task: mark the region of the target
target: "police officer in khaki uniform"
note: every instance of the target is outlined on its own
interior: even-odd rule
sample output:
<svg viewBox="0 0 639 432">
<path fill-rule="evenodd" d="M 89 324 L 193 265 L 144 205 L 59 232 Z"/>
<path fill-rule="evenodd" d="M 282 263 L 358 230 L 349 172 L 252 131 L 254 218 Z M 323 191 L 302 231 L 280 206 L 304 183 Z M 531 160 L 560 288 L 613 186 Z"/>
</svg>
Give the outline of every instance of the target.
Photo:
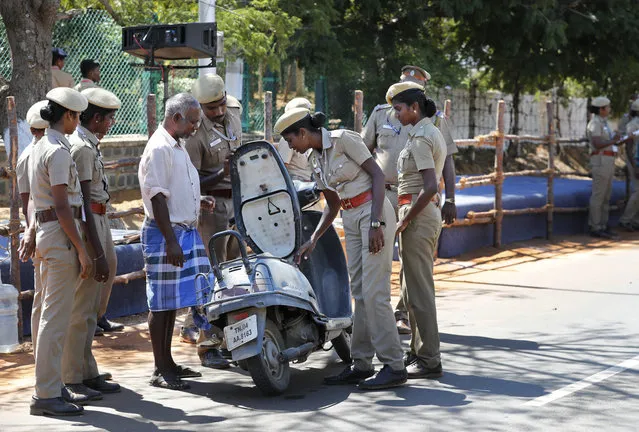
<svg viewBox="0 0 639 432">
<path fill-rule="evenodd" d="M 120 391 L 120 385 L 106 381 L 99 373 L 96 361 L 91 350 L 103 291 L 110 287 L 115 276 L 117 261 L 106 209 L 106 204 L 110 197 L 97 135 L 106 135 L 113 124 L 116 111 L 120 108 L 121 102 L 112 92 L 99 88 L 90 88 L 81 93 L 88 99 L 88 108 L 80 115 L 81 123 L 70 137 L 71 155 L 75 163 L 82 193 L 86 224 L 84 244 L 94 263 L 94 271 L 90 278 L 81 281 L 76 288 L 72 313 L 65 345 L 62 366 L 63 380 L 69 391 L 87 396 L 88 400 L 102 400 L 102 393 L 112 393 Z"/>
<path fill-rule="evenodd" d="M 607 122 L 607 118 L 610 113 L 610 101 L 607 97 L 601 96 L 593 99 L 591 103 L 590 110 L 592 117 L 587 126 L 587 136 L 590 143 L 591 153 L 590 162 L 592 174 L 592 191 L 589 209 L 589 223 L 591 236 L 601 238 L 616 238 L 617 236 L 608 225 L 609 210 L 615 167 L 615 160 L 618 153 L 618 147 L 621 143 L 619 134 L 613 133 Z"/>
<path fill-rule="evenodd" d="M 195 135 L 186 141 L 185 147 L 194 166 L 199 171 L 201 194 L 215 196 L 216 205 L 212 212 L 203 210 L 199 215 L 198 230 L 208 252 L 208 241 L 214 234 L 230 228 L 230 220 L 234 218 L 234 213 L 228 161 L 232 154 L 241 144 L 242 133 L 241 124 L 242 107 L 238 100 L 226 94 L 224 82 L 218 75 L 208 74 L 198 78 L 194 84 L 191 92 L 198 101 L 202 109 L 201 124 Z M 219 350 L 210 347 L 209 343 L 215 346 L 216 338 L 209 339 L 200 345 L 199 353 L 203 366 L 224 369 L 229 367 L 230 362 L 222 357 Z M 239 254 L 234 241 L 229 242 L 229 237 L 215 241 L 215 250 L 217 258 L 221 262 L 234 258 Z M 180 333 L 181 341 L 195 343 L 198 337 L 203 340 L 189 313 Z"/>
<path fill-rule="evenodd" d="M 283 160 L 291 178 L 297 180 L 307 182 L 311 180 L 312 173 L 308 163 L 308 158 L 306 154 L 302 154 L 295 151 L 290 148 L 285 140 L 282 137 L 275 146 Z M 310 111 L 312 106 L 309 100 L 305 98 L 298 97 L 293 99 L 286 104 L 285 109 L 285 113 L 296 108 L 304 108 Z"/>
<path fill-rule="evenodd" d="M 632 183 L 632 194 L 627 203 L 619 225 L 624 229 L 631 232 L 639 230 L 639 100 L 635 100 L 632 104 L 628 116 L 629 120 L 624 131 L 628 135 L 629 139 L 626 145 L 626 161 Z"/>
<path fill-rule="evenodd" d="M 33 136 L 33 140 L 23 151 L 20 155 L 16 167 L 16 173 L 18 188 L 23 205 L 22 209 L 28 227 L 34 222 L 32 217 L 29 213 L 30 190 L 29 181 L 29 162 L 32 151 L 35 145 L 44 135 L 49 123 L 41 118 L 40 111 L 44 106 L 48 105 L 48 100 L 44 100 L 36 103 L 27 111 L 26 120 L 30 126 L 30 130 Z M 34 293 L 31 316 L 31 324 L 32 344 L 34 355 L 36 351 L 38 329 L 40 320 L 42 295 L 40 269 L 40 264 L 37 258 L 33 255 L 32 259 L 34 268 Z"/>
<path fill-rule="evenodd" d="M 81 92 L 86 89 L 99 87 L 98 83 L 100 80 L 100 64 L 92 59 L 83 59 L 80 64 L 81 75 L 82 77 L 79 83 L 75 87 L 76 90 Z"/>
<path fill-rule="evenodd" d="M 75 84 L 73 77 L 68 73 L 62 70 L 64 66 L 67 53 L 63 49 L 59 48 L 52 48 L 52 65 L 51 69 L 52 81 L 52 89 L 59 87 L 66 87 L 73 88 Z"/>
<path fill-rule="evenodd" d="M 322 127 L 326 117 L 321 113 L 310 114 L 306 108 L 296 108 L 284 113 L 278 120 L 274 128 L 296 152 L 304 153 L 312 149 L 309 159 L 314 179 L 324 194 L 327 204 L 322 217 L 310 240 L 300 247 L 295 260 L 307 259 L 319 239 L 332 223 L 341 209 L 345 235 L 351 288 L 355 303 L 351 351 L 354 363 L 338 375 L 325 378 L 325 384 L 359 384 L 361 389 L 372 390 L 399 386 L 406 382 L 406 370 L 403 363 L 401 346 L 395 326 L 390 299 L 390 282 L 392 263 L 395 215 L 391 203 L 384 197 L 384 174 L 374 161 L 359 134 L 345 130 L 328 131 Z M 375 354 L 385 365 L 373 379 L 375 372 L 372 361 Z"/>
<path fill-rule="evenodd" d="M 386 98 L 396 111 L 396 115 L 402 125 L 414 125 L 408 136 L 408 142 L 400 154 L 398 161 L 399 183 L 398 193 L 399 219 L 397 226 L 403 263 L 403 278 L 402 295 L 408 308 L 412 334 L 410 351 L 405 361 L 409 378 L 436 378 L 442 375 L 433 272 L 434 258 L 439 236 L 442 228 L 442 219 L 439 203 L 438 185 L 441 178 L 447 151 L 444 137 L 431 120 L 436 110 L 435 102 L 425 97 L 423 86 L 412 82 L 397 83 L 389 88 Z"/>
<path fill-rule="evenodd" d="M 30 189 L 35 210 L 36 244 L 35 252 L 40 264 L 40 271 L 42 280 L 41 313 L 38 329 L 35 357 L 35 392 L 30 405 L 30 414 L 35 415 L 72 415 L 82 413 L 82 407 L 68 401 L 83 403 L 87 398 L 64 391 L 61 371 L 62 353 L 71 315 L 75 290 L 81 279 L 87 278 L 92 270 L 92 263 L 81 237 L 82 198 L 76 169 L 70 153 L 70 144 L 64 135 L 73 133 L 78 123 L 79 114 L 87 108 L 87 98 L 71 88 L 56 88 L 47 94 L 49 104 L 41 110 L 41 117 L 51 124 L 45 135 L 35 146 L 29 159 Z"/>
<path fill-rule="evenodd" d="M 409 124 L 404 126 L 397 120 L 393 107 L 389 104 L 377 105 L 371 114 L 362 135 L 365 143 L 374 154 L 377 161 L 385 175 L 385 181 L 386 195 L 393 205 L 397 214 L 397 159 L 407 141 L 408 134 L 413 126 Z M 442 208 L 442 215 L 446 223 L 451 223 L 456 219 L 455 190 L 456 177 L 453 155 L 458 151 L 451 134 L 451 128 L 448 120 L 442 111 L 437 111 L 432 119 L 435 126 L 439 128 L 445 139 L 447 146 L 447 155 L 444 167 L 444 179 L 446 194 L 445 202 Z M 399 82 L 414 82 L 425 87 L 431 75 L 420 67 L 407 65 L 402 68 Z M 407 312 L 402 295 L 395 309 L 397 328 L 400 334 L 410 334 Z"/>
</svg>

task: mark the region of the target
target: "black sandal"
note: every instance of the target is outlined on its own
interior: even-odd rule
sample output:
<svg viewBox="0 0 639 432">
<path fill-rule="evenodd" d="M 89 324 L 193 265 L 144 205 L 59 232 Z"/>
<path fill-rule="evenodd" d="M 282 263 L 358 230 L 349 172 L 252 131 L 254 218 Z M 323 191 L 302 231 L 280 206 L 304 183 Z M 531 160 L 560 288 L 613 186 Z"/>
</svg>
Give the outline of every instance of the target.
<svg viewBox="0 0 639 432">
<path fill-rule="evenodd" d="M 175 379 L 171 379 L 167 380 L 161 375 L 153 375 L 150 381 L 150 385 L 155 387 L 167 389 L 172 390 L 186 390 L 190 388 L 189 384 L 181 381 L 179 377 Z"/>
<path fill-rule="evenodd" d="M 176 370 L 177 376 L 180 378 L 195 378 L 202 377 L 202 373 L 185 366 L 177 365 Z"/>
</svg>

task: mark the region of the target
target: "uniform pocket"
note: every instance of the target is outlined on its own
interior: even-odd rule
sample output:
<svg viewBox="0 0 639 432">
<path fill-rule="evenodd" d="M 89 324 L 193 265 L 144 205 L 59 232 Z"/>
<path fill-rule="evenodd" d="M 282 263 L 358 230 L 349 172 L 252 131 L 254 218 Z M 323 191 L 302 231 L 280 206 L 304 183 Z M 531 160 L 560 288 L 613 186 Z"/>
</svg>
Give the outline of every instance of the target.
<svg viewBox="0 0 639 432">
<path fill-rule="evenodd" d="M 354 162 L 346 156 L 342 156 L 335 160 L 332 166 L 329 174 L 331 179 L 328 181 L 334 184 L 338 184 L 350 181 L 354 179 L 358 173 L 361 168 Z"/>
<path fill-rule="evenodd" d="M 211 161 L 215 166 L 223 164 L 225 160 L 230 152 L 228 146 L 228 145 L 225 141 L 221 140 L 218 143 L 216 138 L 209 143 L 209 148 L 208 148 L 211 159 Z"/>
</svg>

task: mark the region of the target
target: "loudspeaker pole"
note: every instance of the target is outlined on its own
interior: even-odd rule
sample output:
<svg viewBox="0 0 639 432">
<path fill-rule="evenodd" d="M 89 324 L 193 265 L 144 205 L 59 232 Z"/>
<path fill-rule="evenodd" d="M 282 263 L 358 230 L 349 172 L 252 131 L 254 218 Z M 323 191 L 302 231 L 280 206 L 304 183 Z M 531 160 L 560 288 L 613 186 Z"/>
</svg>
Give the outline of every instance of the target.
<svg viewBox="0 0 639 432">
<path fill-rule="evenodd" d="M 199 22 L 215 22 L 215 8 L 216 0 L 199 0 Z M 199 68 L 199 77 L 209 73 L 216 73 L 216 66 L 206 68 Z M 205 66 L 210 63 L 210 59 L 199 59 L 198 62 L 200 66 Z M 216 60 L 215 57 L 213 60 L 214 64 Z"/>
</svg>

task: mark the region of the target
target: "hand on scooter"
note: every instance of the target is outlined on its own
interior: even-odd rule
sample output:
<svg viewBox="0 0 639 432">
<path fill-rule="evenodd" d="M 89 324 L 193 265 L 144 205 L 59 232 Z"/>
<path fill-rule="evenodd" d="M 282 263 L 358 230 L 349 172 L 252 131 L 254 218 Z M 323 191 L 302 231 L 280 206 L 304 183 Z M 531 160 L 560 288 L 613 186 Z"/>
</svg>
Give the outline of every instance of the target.
<svg viewBox="0 0 639 432">
<path fill-rule="evenodd" d="M 316 242 L 311 239 L 302 245 L 299 249 L 295 256 L 295 263 L 299 265 L 302 260 L 308 260 L 308 259 L 316 246 Z"/>
</svg>

